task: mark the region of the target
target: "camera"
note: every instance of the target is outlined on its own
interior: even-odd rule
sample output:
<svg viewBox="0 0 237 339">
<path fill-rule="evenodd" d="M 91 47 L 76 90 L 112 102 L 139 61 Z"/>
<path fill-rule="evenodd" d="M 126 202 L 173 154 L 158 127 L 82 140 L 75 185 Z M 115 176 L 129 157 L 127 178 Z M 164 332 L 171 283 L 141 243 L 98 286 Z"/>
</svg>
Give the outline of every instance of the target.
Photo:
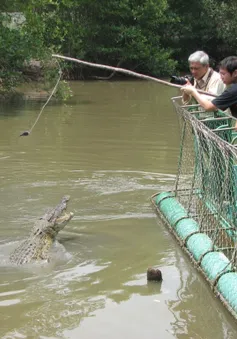
<svg viewBox="0 0 237 339">
<path fill-rule="evenodd" d="M 185 85 L 187 83 L 187 79 L 193 86 L 194 84 L 194 77 L 190 75 L 186 75 L 183 77 L 175 76 L 171 76 L 170 84 L 171 83 L 179 85 Z"/>
</svg>

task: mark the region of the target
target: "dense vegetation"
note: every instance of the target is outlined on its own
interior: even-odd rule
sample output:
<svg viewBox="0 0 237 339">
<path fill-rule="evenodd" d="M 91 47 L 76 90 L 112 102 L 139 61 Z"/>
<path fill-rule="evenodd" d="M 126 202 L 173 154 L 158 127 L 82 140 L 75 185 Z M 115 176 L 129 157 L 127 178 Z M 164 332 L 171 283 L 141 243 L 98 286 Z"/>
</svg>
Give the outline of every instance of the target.
<svg viewBox="0 0 237 339">
<path fill-rule="evenodd" d="M 237 19 L 235 14 L 237 10 L 237 0 L 116 0 L 1 0 L 0 7 L 0 84 L 1 90 L 10 90 L 23 80 L 22 71 L 24 65 L 28 60 L 37 59 L 45 62 L 50 59 L 52 52 L 86 60 L 126 68 L 158 77 L 163 76 L 186 69 L 188 55 L 198 49 L 204 50 L 212 57 L 213 65 L 227 55 L 235 55 L 237 51 L 237 41 L 235 32 Z M 106 75 L 105 71 L 81 68 L 76 64 L 67 64 L 67 70 L 64 66 L 64 75 L 70 78 L 81 78 L 99 74 Z M 22 12 L 26 20 L 17 28 L 12 28 L 10 23 L 12 18 L 5 14 L 14 12 Z"/>
</svg>

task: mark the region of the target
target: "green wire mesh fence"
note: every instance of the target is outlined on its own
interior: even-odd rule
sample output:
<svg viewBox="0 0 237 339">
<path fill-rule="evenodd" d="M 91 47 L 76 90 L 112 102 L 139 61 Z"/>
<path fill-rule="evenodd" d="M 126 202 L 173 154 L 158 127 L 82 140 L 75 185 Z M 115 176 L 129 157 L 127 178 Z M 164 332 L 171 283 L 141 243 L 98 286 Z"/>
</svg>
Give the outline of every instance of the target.
<svg viewBox="0 0 237 339">
<path fill-rule="evenodd" d="M 234 127 L 235 123 L 235 119 L 222 111 L 212 112 L 207 112 L 203 110 L 197 105 L 183 106 L 179 104 L 180 98 L 172 98 L 173 103 L 179 118 L 181 133 L 180 156 L 174 194 L 187 211 L 188 215 L 192 217 L 199 225 L 199 231 L 207 234 L 212 241 L 215 248 L 224 252 L 231 261 L 232 267 L 235 268 L 237 263 L 236 249 L 237 228 L 237 144 L 235 147 L 236 132 Z"/>
</svg>

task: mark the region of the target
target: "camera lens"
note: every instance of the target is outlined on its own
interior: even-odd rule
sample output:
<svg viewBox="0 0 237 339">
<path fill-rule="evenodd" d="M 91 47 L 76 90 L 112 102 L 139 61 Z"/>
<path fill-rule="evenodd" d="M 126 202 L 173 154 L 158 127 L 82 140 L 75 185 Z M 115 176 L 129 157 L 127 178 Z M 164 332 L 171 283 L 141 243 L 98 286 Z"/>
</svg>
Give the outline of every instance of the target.
<svg viewBox="0 0 237 339">
<path fill-rule="evenodd" d="M 185 85 L 187 82 L 187 78 L 183 77 L 173 76 L 171 76 L 171 78 L 170 82 L 174 84 L 181 85 Z"/>
</svg>

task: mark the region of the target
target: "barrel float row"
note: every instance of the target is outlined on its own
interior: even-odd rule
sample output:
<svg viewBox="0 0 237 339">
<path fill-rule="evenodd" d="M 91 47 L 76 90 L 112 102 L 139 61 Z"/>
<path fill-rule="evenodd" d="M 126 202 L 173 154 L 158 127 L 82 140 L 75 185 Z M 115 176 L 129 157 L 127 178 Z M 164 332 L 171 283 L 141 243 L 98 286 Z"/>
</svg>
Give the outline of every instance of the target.
<svg viewBox="0 0 237 339">
<path fill-rule="evenodd" d="M 174 193 L 170 192 L 162 192 L 153 197 L 153 202 L 158 210 L 165 219 L 181 243 L 183 243 L 191 257 L 199 264 L 203 272 L 208 279 L 209 282 L 213 283 L 217 281 L 216 288 L 219 293 L 224 299 L 233 311 L 232 313 L 237 319 L 237 272 L 231 272 L 231 262 L 225 255 L 216 248 L 212 240 L 205 233 L 201 233 L 199 225 L 194 219 L 189 217 L 186 210 L 178 201 L 175 197 Z"/>
</svg>

